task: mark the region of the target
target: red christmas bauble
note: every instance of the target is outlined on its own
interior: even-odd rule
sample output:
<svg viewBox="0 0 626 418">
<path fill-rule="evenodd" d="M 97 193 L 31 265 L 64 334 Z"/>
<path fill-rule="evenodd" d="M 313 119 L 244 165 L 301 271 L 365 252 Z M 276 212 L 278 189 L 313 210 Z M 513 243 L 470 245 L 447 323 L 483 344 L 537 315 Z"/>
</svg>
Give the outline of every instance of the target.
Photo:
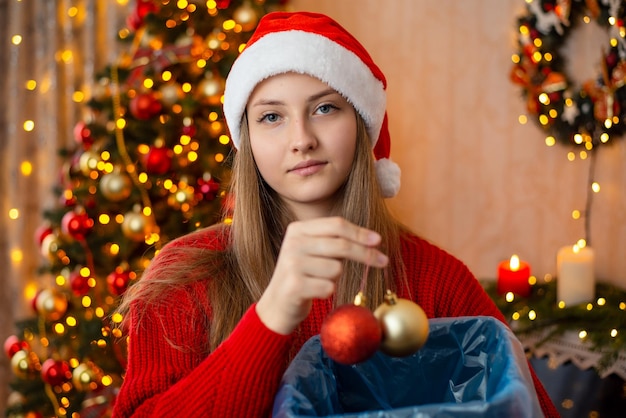
<svg viewBox="0 0 626 418">
<path fill-rule="evenodd" d="M 153 0 L 138 0 L 136 4 L 136 8 L 135 9 L 139 17 L 143 18 L 149 13 L 158 11 L 158 7 L 157 6 Z"/>
<path fill-rule="evenodd" d="M 84 239 L 86 235 L 90 232 L 95 222 L 84 212 L 69 211 L 63 217 L 61 223 L 62 231 L 68 235 L 75 239 Z"/>
<path fill-rule="evenodd" d="M 72 291 L 76 296 L 83 296 L 87 294 L 91 288 L 89 285 L 89 278 L 82 276 L 79 271 L 73 271 L 70 275 L 69 280 Z"/>
<path fill-rule="evenodd" d="M 92 132 L 87 123 L 83 121 L 79 121 L 74 128 L 74 138 L 77 143 L 82 145 L 84 149 L 89 149 L 96 139 L 93 137 Z"/>
<path fill-rule="evenodd" d="M 230 6 L 231 0 L 216 0 L 216 4 L 218 9 L 226 9 Z"/>
<path fill-rule="evenodd" d="M 31 300 L 30 303 L 31 301 L 30 305 L 34 313 L 37 313 L 37 299 L 40 294 L 42 291 L 42 289 L 38 290 L 37 290 L 34 296 Z"/>
<path fill-rule="evenodd" d="M 44 239 L 49 235 L 53 233 L 53 229 L 52 228 L 48 223 L 44 223 L 37 228 L 35 232 L 35 242 L 39 245 L 37 246 L 41 246 Z"/>
<path fill-rule="evenodd" d="M 73 194 L 69 194 L 63 193 L 59 198 L 59 203 L 65 207 L 70 208 L 75 207 L 78 201 L 75 195 Z"/>
<path fill-rule="evenodd" d="M 132 279 L 136 277 L 135 273 L 131 271 L 123 269 L 122 267 L 118 267 L 114 272 L 110 273 L 107 277 L 107 283 L 109 291 L 113 294 L 118 296 L 124 293 L 128 287 Z"/>
<path fill-rule="evenodd" d="M 143 23 L 143 19 L 142 19 L 135 10 L 128 15 L 126 20 L 126 24 L 130 29 L 135 30 L 135 31 L 139 29 Z"/>
<path fill-rule="evenodd" d="M 72 373 L 69 365 L 66 361 L 56 360 L 50 358 L 50 359 L 45 360 L 41 366 L 41 376 L 43 381 L 53 386 L 57 386 L 70 381 L 72 378 Z"/>
<path fill-rule="evenodd" d="M 172 163 L 171 151 L 166 147 L 162 147 L 152 146 L 149 150 L 145 157 L 145 164 L 146 170 L 149 174 L 160 175 L 166 174 L 170 170 Z"/>
<path fill-rule="evenodd" d="M 198 179 L 197 183 L 196 192 L 196 196 L 198 200 L 207 200 L 209 201 L 214 199 L 219 191 L 220 187 L 220 183 L 216 181 L 209 175 L 204 178 Z"/>
<path fill-rule="evenodd" d="M 192 125 L 184 126 L 183 126 L 181 130 L 182 134 L 186 135 L 190 137 L 194 137 L 195 136 L 197 132 L 197 128 L 195 125 L 191 124 Z"/>
<path fill-rule="evenodd" d="M 345 304 L 332 311 L 325 320 L 321 327 L 320 336 L 321 345 L 329 357 L 338 363 L 349 365 L 362 362 L 370 358 L 379 348 L 382 337 L 382 331 L 379 323 L 370 310 L 364 307 L 352 304 Z"/>
<path fill-rule="evenodd" d="M 148 120 L 157 115 L 161 112 L 162 106 L 155 94 L 149 92 L 147 93 L 141 93 L 136 96 L 130 101 L 129 106 L 130 113 L 136 118 L 142 120 Z"/>
<path fill-rule="evenodd" d="M 127 18 L 127 26 L 132 29 L 135 30 L 139 29 L 143 24 L 146 15 L 151 12 L 156 12 L 158 9 L 155 3 L 151 0 L 138 0 L 135 9 L 131 12 Z"/>
<path fill-rule="evenodd" d="M 15 335 L 11 335 L 5 340 L 4 345 L 4 350 L 8 358 L 12 358 L 14 354 L 21 350 L 29 350 L 30 348 L 29 344 L 25 341 L 21 340 Z"/>
</svg>

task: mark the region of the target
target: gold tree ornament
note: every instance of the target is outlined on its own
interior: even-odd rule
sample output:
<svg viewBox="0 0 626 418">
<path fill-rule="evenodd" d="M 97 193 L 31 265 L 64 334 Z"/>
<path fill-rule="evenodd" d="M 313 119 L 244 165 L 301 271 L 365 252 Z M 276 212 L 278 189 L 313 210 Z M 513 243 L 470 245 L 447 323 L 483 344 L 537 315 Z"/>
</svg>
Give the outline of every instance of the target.
<svg viewBox="0 0 626 418">
<path fill-rule="evenodd" d="M 18 377 L 25 380 L 33 378 L 37 375 L 40 368 L 40 363 L 38 357 L 34 352 L 27 350 L 20 350 L 15 353 L 11 359 L 11 365 L 13 373 Z"/>
<path fill-rule="evenodd" d="M 151 218 L 136 210 L 125 213 L 121 228 L 124 235 L 131 240 L 139 242 L 144 240 L 151 231 L 153 223 Z"/>
<path fill-rule="evenodd" d="M 221 98 L 224 92 L 225 86 L 225 80 L 218 75 L 212 75 L 207 77 L 206 77 L 199 83 L 198 88 L 198 92 L 199 100 L 209 105 L 214 106 L 219 106 L 221 103 Z"/>
<path fill-rule="evenodd" d="M 427 341 L 429 330 L 429 324 L 428 319 L 423 309 L 417 304 L 407 299 L 398 298 L 396 294 L 388 290 L 383 303 L 374 311 L 374 315 L 380 322 L 382 329 L 382 339 L 380 351 L 390 356 L 401 357 L 407 356 L 413 354 L 421 348 Z"/>
<path fill-rule="evenodd" d="M 93 363 L 89 362 L 90 363 L 81 363 L 72 371 L 72 383 L 77 390 L 85 392 L 88 391 L 92 391 L 98 388 L 102 373 Z"/>
<path fill-rule="evenodd" d="M 119 170 L 116 170 L 111 173 L 105 174 L 100 181 L 100 190 L 104 196 L 104 197 L 113 202 L 119 202 L 125 200 L 130 196 L 132 189 L 132 182 L 129 176 Z"/>
<path fill-rule="evenodd" d="M 64 294 L 55 290 L 47 288 L 40 291 L 36 297 L 35 301 L 35 305 L 38 313 L 48 320 L 53 321 L 58 321 L 67 312 L 68 306 L 68 299 Z"/>
<path fill-rule="evenodd" d="M 259 18 L 255 9 L 246 1 L 242 6 L 239 7 L 234 11 L 233 16 L 234 20 L 241 26 L 243 31 L 249 31 L 253 30 L 256 26 Z"/>
</svg>

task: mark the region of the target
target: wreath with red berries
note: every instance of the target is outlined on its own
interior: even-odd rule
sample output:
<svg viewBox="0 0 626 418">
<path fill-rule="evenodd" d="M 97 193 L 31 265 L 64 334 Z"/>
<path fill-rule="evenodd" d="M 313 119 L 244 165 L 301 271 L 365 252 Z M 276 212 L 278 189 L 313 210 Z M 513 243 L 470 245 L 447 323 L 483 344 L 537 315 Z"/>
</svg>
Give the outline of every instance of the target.
<svg viewBox="0 0 626 418">
<path fill-rule="evenodd" d="M 626 29 L 624 25 L 626 3 L 621 0 L 526 0 L 526 12 L 518 18 L 517 51 L 513 56 L 514 63 L 510 76 L 513 82 L 521 86 L 528 113 L 547 134 L 546 142 L 550 145 L 556 143 L 572 145 L 590 150 L 594 147 L 611 142 L 626 132 Z M 598 67 L 602 69 L 595 78 L 587 80 L 580 86 L 575 86 L 567 72 L 567 61 L 562 55 L 561 50 L 570 33 L 580 24 L 595 21 L 609 32 L 610 44 L 602 46 L 602 58 Z"/>
</svg>

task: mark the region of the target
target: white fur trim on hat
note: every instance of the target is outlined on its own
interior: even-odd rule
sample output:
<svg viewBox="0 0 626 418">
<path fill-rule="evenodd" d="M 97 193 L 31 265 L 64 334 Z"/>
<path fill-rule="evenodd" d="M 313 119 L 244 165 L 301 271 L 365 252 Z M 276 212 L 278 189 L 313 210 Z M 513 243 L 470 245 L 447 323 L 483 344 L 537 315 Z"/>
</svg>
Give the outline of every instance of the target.
<svg viewBox="0 0 626 418">
<path fill-rule="evenodd" d="M 397 164 L 390 159 L 382 158 L 375 161 L 375 165 L 376 173 L 383 197 L 387 198 L 396 196 L 400 188 L 401 169 Z"/>
<path fill-rule="evenodd" d="M 310 75 L 324 82 L 341 94 L 351 103 L 364 120 L 373 146 L 377 141 L 382 124 L 386 106 L 386 95 L 383 83 L 373 75 L 368 66 L 354 53 L 328 38 L 314 33 L 296 30 L 269 33 L 244 49 L 233 65 L 227 79 L 224 98 L 224 112 L 233 143 L 238 148 L 240 144 L 240 124 L 249 98 L 256 85 L 265 79 L 281 73 L 294 72 Z"/>
</svg>

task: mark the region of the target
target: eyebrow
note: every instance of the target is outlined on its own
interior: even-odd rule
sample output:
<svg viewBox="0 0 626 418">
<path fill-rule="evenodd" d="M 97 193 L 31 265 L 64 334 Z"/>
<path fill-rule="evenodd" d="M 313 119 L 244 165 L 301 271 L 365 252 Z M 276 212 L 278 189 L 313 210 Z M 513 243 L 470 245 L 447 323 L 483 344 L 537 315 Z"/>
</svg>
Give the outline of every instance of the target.
<svg viewBox="0 0 626 418">
<path fill-rule="evenodd" d="M 333 94 L 340 94 L 332 88 L 327 89 L 319 92 L 310 96 L 307 100 L 307 102 L 312 102 L 317 100 L 323 97 Z M 278 100 L 271 100 L 273 99 L 265 100 L 262 99 L 253 103 L 252 102 L 252 107 L 258 106 L 269 105 L 281 105 L 285 103 Z"/>
</svg>

